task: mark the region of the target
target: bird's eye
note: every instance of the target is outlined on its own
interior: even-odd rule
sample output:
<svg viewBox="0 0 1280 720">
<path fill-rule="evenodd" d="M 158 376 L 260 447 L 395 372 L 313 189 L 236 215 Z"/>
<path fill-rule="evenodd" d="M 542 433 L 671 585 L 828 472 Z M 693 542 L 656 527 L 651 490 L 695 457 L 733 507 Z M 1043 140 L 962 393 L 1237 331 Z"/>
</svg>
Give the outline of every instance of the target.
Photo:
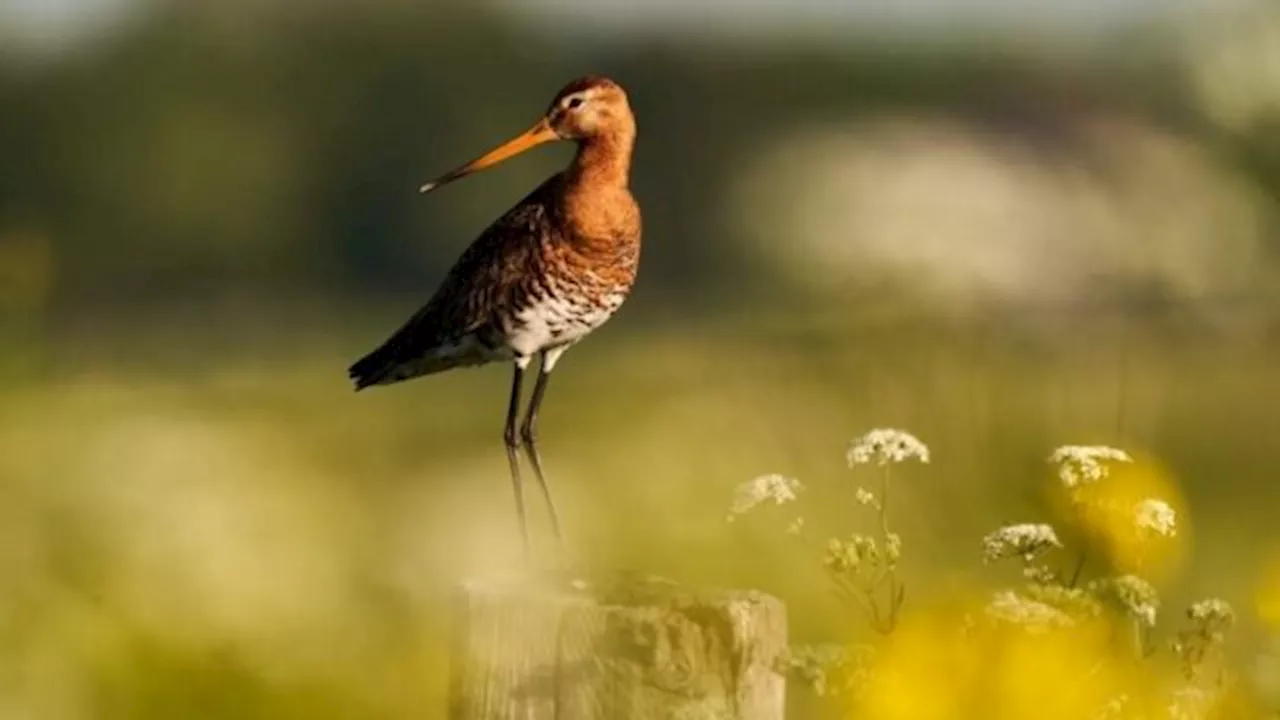
<svg viewBox="0 0 1280 720">
<path fill-rule="evenodd" d="M 569 101 L 568 106 L 569 109 L 575 109 L 579 107 L 583 104 L 583 99 L 580 97 L 574 97 Z"/>
</svg>

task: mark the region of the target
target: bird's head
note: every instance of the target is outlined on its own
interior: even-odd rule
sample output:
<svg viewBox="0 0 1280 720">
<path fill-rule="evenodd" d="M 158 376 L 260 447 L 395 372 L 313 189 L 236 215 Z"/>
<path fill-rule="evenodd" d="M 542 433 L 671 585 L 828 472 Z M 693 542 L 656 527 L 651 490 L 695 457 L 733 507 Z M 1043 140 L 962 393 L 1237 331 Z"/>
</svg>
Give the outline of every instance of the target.
<svg viewBox="0 0 1280 720">
<path fill-rule="evenodd" d="M 538 145 L 559 140 L 589 142 L 596 138 L 619 133 L 634 134 L 634 120 L 625 91 L 617 83 L 603 76 L 587 76 L 572 81 L 558 92 L 542 118 L 529 129 L 478 158 L 422 186 L 420 191 L 425 193 L 466 175 L 491 167 Z"/>
<path fill-rule="evenodd" d="M 559 138 L 580 141 L 626 129 L 635 124 L 626 93 L 617 83 L 603 76 L 588 76 L 571 82 L 559 91 L 546 112 L 545 121 Z"/>
</svg>

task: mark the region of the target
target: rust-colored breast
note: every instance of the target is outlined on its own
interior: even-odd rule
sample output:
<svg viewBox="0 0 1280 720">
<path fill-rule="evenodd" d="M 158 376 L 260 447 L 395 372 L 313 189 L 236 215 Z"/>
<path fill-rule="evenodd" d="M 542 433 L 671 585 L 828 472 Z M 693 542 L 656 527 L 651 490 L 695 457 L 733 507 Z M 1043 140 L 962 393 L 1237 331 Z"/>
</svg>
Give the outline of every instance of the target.
<svg viewBox="0 0 1280 720">
<path fill-rule="evenodd" d="M 551 348 L 572 344 L 605 322 L 622 305 L 636 278 L 640 248 L 639 212 L 629 194 L 596 199 L 618 204 L 614 207 L 569 193 L 564 174 L 559 174 L 547 180 L 492 225 L 462 255 L 427 304 L 379 348 L 354 365 L 350 372 L 363 385 L 391 382 L 459 366 L 480 364 L 505 358 L 526 357 Z"/>
<path fill-rule="evenodd" d="M 562 176 L 546 209 L 546 230 L 539 236 L 533 271 L 521 275 L 508 302 L 502 304 L 498 313 L 503 340 L 521 357 L 551 348 L 572 344 L 605 322 L 624 302 L 634 283 L 639 263 L 640 233 L 638 209 L 627 191 L 595 195 L 575 195 Z"/>
</svg>

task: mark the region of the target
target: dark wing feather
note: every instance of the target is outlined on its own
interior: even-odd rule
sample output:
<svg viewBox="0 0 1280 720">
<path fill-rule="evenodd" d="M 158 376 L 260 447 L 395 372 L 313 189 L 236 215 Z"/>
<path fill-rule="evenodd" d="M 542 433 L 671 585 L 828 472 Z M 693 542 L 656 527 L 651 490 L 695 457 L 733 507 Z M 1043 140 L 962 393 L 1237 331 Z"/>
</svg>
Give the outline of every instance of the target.
<svg viewBox="0 0 1280 720">
<path fill-rule="evenodd" d="M 430 300 L 382 345 L 353 364 L 347 372 L 358 390 L 377 384 L 388 384 L 460 366 L 483 364 L 496 356 L 492 344 L 498 342 L 498 314 L 513 303 L 521 278 L 536 261 L 538 245 L 549 230 L 554 186 L 561 180 L 558 174 L 546 181 L 486 229 L 461 255 Z"/>
</svg>

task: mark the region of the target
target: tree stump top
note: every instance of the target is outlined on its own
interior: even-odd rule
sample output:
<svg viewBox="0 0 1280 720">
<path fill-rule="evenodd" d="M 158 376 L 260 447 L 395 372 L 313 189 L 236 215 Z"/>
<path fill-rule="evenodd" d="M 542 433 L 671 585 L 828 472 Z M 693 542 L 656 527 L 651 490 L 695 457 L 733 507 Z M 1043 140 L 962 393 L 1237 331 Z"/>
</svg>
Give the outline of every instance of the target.
<svg viewBox="0 0 1280 720">
<path fill-rule="evenodd" d="M 786 647 L 786 615 L 780 600 L 755 590 L 691 590 L 657 577 L 622 576 L 595 583 L 469 583 L 461 588 L 456 621 L 451 717 L 460 720 L 615 720 L 665 718 L 688 720 L 782 720 L 785 690 L 780 662 Z"/>
</svg>

